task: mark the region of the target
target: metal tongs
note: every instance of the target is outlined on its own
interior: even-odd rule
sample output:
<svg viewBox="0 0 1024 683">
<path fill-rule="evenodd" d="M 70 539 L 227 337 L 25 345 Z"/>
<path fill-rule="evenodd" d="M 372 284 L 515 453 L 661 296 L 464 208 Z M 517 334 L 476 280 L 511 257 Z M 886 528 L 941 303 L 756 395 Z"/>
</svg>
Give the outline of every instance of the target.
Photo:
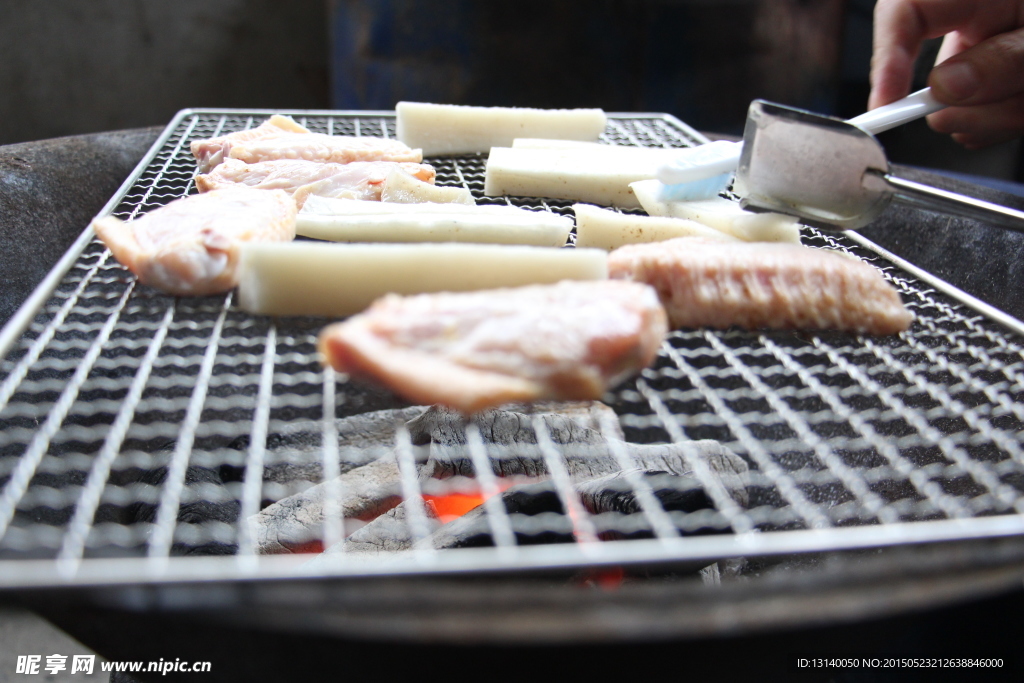
<svg viewBox="0 0 1024 683">
<path fill-rule="evenodd" d="M 771 211 L 795 216 L 808 224 L 824 228 L 855 229 L 869 224 L 894 200 L 924 208 L 979 220 L 1008 229 L 1024 232 L 1024 212 L 902 178 L 893 173 L 882 146 L 873 135 L 848 122 L 756 99 L 750 106 L 744 134 L 744 144 L 733 186 L 743 208 L 754 211 Z"/>
</svg>

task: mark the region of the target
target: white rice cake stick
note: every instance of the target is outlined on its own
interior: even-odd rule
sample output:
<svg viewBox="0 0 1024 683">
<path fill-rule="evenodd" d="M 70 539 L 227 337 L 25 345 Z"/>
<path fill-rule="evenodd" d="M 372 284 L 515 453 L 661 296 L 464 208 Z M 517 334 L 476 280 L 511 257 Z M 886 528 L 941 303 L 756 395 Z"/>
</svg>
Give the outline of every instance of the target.
<svg viewBox="0 0 1024 683">
<path fill-rule="evenodd" d="M 604 132 L 606 125 L 606 114 L 600 109 L 542 109 L 448 105 L 412 102 L 399 102 L 396 106 L 397 122 L 397 138 L 411 147 L 422 149 L 425 156 L 445 154 L 484 152 L 495 146 L 510 146 L 515 137 L 526 137 L 594 141 Z"/>
<path fill-rule="evenodd" d="M 440 186 L 420 180 L 400 167 L 396 165 L 389 173 L 384 182 L 381 194 L 381 201 L 393 203 L 422 203 L 426 202 L 447 203 L 455 203 L 471 205 L 476 203 L 470 191 L 464 188 Z"/>
<path fill-rule="evenodd" d="M 555 249 L 521 246 L 452 244 L 393 245 L 389 244 L 330 244 L 302 241 L 269 245 L 248 242 L 242 249 L 239 267 L 238 301 L 241 308 L 256 315 L 318 315 L 340 317 L 358 313 L 378 298 L 388 293 L 407 294 L 447 291 L 467 291 L 571 280 L 607 279 L 607 252 L 595 249 Z"/>
<path fill-rule="evenodd" d="M 630 187 L 645 211 L 652 216 L 683 218 L 699 222 L 744 241 L 757 242 L 800 242 L 799 224 L 796 218 L 776 213 L 757 213 L 746 211 L 736 202 L 720 197 L 705 200 L 664 202 L 660 200 L 661 183 L 655 180 L 632 183 Z"/>
<path fill-rule="evenodd" d="M 641 206 L 629 186 L 636 181 L 654 178 L 657 170 L 662 164 L 678 156 L 678 151 L 664 148 L 646 148 L 604 145 L 597 145 L 592 148 L 492 148 L 486 167 L 484 194 L 490 196 L 531 196 L 574 200 L 586 203 L 634 209 Z"/>
<path fill-rule="evenodd" d="M 461 242 L 559 247 L 565 246 L 573 224 L 573 219 L 545 211 L 533 211 L 511 206 L 485 206 L 454 204 L 394 204 L 356 200 L 310 197 L 297 219 L 297 234 L 318 239 L 341 242 Z"/>
<path fill-rule="evenodd" d="M 671 238 L 692 236 L 721 241 L 739 241 L 737 238 L 691 220 L 667 217 L 657 217 L 623 214 L 612 210 L 584 204 L 575 204 L 573 208 L 576 216 L 576 247 L 591 247 L 612 250 L 628 244 L 664 241 Z"/>
</svg>

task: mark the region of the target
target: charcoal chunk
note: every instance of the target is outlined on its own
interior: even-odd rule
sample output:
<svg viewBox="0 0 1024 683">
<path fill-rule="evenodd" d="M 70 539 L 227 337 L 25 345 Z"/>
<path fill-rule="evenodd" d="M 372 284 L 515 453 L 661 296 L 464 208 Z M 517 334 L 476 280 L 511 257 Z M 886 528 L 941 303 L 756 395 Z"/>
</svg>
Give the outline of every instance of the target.
<svg viewBox="0 0 1024 683">
<path fill-rule="evenodd" d="M 263 476 L 265 481 L 288 484 L 299 481 L 317 482 L 323 479 L 322 433 L 324 424 L 318 421 L 306 421 L 288 425 L 268 435 L 266 461 Z M 335 425 L 338 437 L 339 463 L 341 474 L 367 463 L 365 459 L 354 457 L 361 452 L 376 448 L 394 446 L 396 426 L 422 414 L 427 408 L 423 406 L 376 411 L 337 419 Z M 247 441 L 242 447 L 248 447 Z"/>
<path fill-rule="evenodd" d="M 349 537 L 325 550 L 319 557 L 326 558 L 321 561 L 314 560 L 306 565 L 311 568 L 322 566 L 332 556 L 344 554 L 349 557 L 374 558 L 384 554 L 401 552 L 411 548 L 414 540 L 409 523 L 409 502 L 405 501 L 354 532 Z M 424 505 L 423 510 L 428 533 L 432 533 L 442 525 L 431 505 Z"/>
<path fill-rule="evenodd" d="M 341 515 L 346 518 L 371 520 L 401 503 L 401 488 L 399 467 L 393 454 L 343 474 L 336 480 L 319 484 L 271 505 L 252 517 L 249 522 L 259 553 L 272 554 L 293 552 L 313 541 L 320 540 L 330 486 L 337 486 L 339 494 L 338 502 Z"/>
<path fill-rule="evenodd" d="M 540 416 L 548 430 L 551 439 L 557 444 L 584 443 L 599 443 L 604 437 L 596 431 L 602 415 L 610 416 L 612 424 L 618 425 L 617 416 L 606 406 L 598 402 L 553 403 L 540 403 L 529 407 L 512 405 L 502 409 L 487 410 L 475 415 L 472 421 L 478 427 L 485 443 L 503 445 L 536 444 L 537 438 L 532 423 L 533 416 Z M 407 424 L 414 444 L 466 445 L 465 429 L 469 421 L 461 412 L 441 406 L 433 406 Z M 616 432 L 613 436 L 621 439 L 621 432 Z"/>
</svg>

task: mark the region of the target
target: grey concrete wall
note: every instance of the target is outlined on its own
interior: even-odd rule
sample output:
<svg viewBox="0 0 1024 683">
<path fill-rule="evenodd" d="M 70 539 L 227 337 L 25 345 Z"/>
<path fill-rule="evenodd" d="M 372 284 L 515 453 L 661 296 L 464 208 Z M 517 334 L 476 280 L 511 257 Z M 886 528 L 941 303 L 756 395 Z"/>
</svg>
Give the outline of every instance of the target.
<svg viewBox="0 0 1024 683">
<path fill-rule="evenodd" d="M 181 108 L 192 107 L 324 108 L 328 106 L 327 17 L 325 0 L 0 0 L 0 145 L 65 135 L 164 124 Z"/>
</svg>

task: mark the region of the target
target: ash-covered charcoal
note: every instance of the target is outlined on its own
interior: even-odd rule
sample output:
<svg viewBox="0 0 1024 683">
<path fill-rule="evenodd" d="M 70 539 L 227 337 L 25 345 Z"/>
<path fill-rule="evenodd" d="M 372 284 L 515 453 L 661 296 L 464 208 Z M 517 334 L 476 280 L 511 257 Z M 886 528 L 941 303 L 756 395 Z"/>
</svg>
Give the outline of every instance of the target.
<svg viewBox="0 0 1024 683">
<path fill-rule="evenodd" d="M 701 457 L 708 466 L 712 475 L 717 478 L 727 492 L 741 507 L 749 507 L 749 493 L 745 484 L 749 479 L 749 467 L 746 461 L 735 453 L 714 441 L 708 441 L 709 444 L 717 444 L 718 448 L 705 447 L 701 451 Z"/>
<path fill-rule="evenodd" d="M 576 488 L 584 508 L 591 514 L 617 513 L 624 515 L 635 515 L 643 511 L 635 489 L 629 480 L 633 471 L 641 477 L 663 509 L 668 512 L 694 513 L 703 510 L 714 510 L 714 504 L 696 479 L 690 476 L 673 475 L 662 471 L 647 471 L 634 470 L 608 475 L 580 484 Z M 623 527 L 623 522 L 629 522 L 619 517 L 619 522 L 611 521 L 612 528 L 600 532 L 599 537 L 605 541 L 623 539 L 650 538 L 654 536 L 643 518 L 636 518 Z M 685 535 L 708 533 L 710 529 L 688 530 Z"/>
<path fill-rule="evenodd" d="M 405 501 L 354 532 L 346 539 L 326 549 L 323 553 L 307 563 L 306 567 L 314 569 L 331 561 L 331 558 L 340 554 L 345 554 L 350 558 L 375 558 L 383 554 L 401 552 L 411 548 L 414 540 L 408 522 L 408 501 Z M 442 524 L 432 506 L 428 504 L 423 505 L 428 534 L 435 532 Z"/>
<path fill-rule="evenodd" d="M 482 411 L 469 420 L 461 412 L 435 405 L 408 424 L 413 443 L 421 445 L 431 444 L 431 457 L 436 463 L 434 476 L 442 479 L 457 475 L 474 476 L 474 470 L 467 447 L 466 427 L 471 421 L 478 429 L 483 442 L 487 446 L 494 473 L 498 476 L 507 477 L 520 475 L 534 477 L 546 475 L 546 471 L 534 426 L 534 418 L 540 417 L 551 441 L 559 446 L 598 446 L 606 442 L 606 436 L 596 429 L 602 418 L 611 417 L 606 422 L 618 426 L 618 418 L 610 408 L 599 402 L 551 402 Z M 621 431 L 617 430 L 612 438 L 622 438 Z"/>
<path fill-rule="evenodd" d="M 706 465 L 712 477 L 742 506 L 748 506 L 749 498 L 745 483 L 749 470 L 747 462 L 715 440 L 700 440 L 688 442 L 658 445 L 623 444 L 635 470 L 641 471 L 646 477 L 668 477 L 673 476 L 682 477 L 677 482 L 677 486 L 671 486 L 671 480 L 665 480 L 670 484 L 670 488 L 699 490 L 699 499 L 707 502 L 695 510 L 713 506 L 701 487 L 686 457 L 695 458 Z M 592 487 L 602 481 L 615 488 L 628 487 L 625 477 L 626 472 L 616 467 L 613 471 L 601 477 L 582 482 L 579 488 L 591 487 L 590 491 L 597 490 Z M 684 509 L 686 504 L 680 499 L 680 511 L 689 512 L 694 510 Z M 666 494 L 667 500 L 672 497 Z"/>
<path fill-rule="evenodd" d="M 591 514 L 599 514 L 607 512 L 617 512 L 630 515 L 642 511 L 634 489 L 629 480 L 631 473 L 636 473 L 645 480 L 664 509 L 668 511 L 694 512 L 698 510 L 713 508 L 713 504 L 698 481 L 692 477 L 673 475 L 663 471 L 630 470 L 615 473 L 584 482 L 577 486 L 576 490 L 585 509 Z"/>
<path fill-rule="evenodd" d="M 297 482 L 315 482 L 323 480 L 323 464 L 322 445 L 323 423 L 319 421 L 306 421 L 287 425 L 268 434 L 266 461 L 263 476 L 264 481 L 286 484 L 293 484 Z M 428 409 L 424 406 L 414 406 L 405 408 L 382 410 L 337 419 L 335 423 L 339 453 L 340 472 L 344 473 L 363 465 L 367 461 L 354 459 L 353 454 L 366 452 L 376 447 L 394 445 L 396 426 L 417 417 Z M 244 470 L 239 468 L 238 481 L 244 476 Z M 237 444 L 243 448 L 249 446 L 247 442 Z"/>
<path fill-rule="evenodd" d="M 667 465 L 667 470 L 643 469 L 620 471 L 577 484 L 576 490 L 585 509 L 591 514 L 597 515 L 610 512 L 631 515 L 642 511 L 635 489 L 629 480 L 632 472 L 639 473 L 665 511 L 672 512 L 692 513 L 704 510 L 715 510 L 714 502 L 701 483 L 684 464 L 684 471 L 678 471 L 679 461 L 676 454 L 659 446 L 658 451 L 647 453 L 646 463 L 649 467 L 660 461 Z M 749 468 L 746 461 L 717 442 L 708 440 L 671 445 L 677 447 L 693 446 L 693 454 L 705 464 L 710 475 L 741 506 L 748 506 L 749 498 L 745 483 Z M 653 536 L 647 529 L 630 531 L 619 530 L 602 532 L 600 536 L 604 541 L 625 538 L 645 538 Z M 688 535 L 714 532 L 711 528 L 689 529 Z"/>
<path fill-rule="evenodd" d="M 612 444 L 601 434 L 592 430 L 585 429 L 572 432 L 579 441 L 557 444 L 571 481 L 579 482 L 622 471 L 622 467 L 612 448 L 620 450 L 630 467 L 646 471 L 662 471 L 678 475 L 691 473 L 687 457 L 700 459 L 730 476 L 728 488 L 736 488 L 744 497 L 737 502 L 745 505 L 746 493 L 738 471 L 746 472 L 747 464 L 715 440 L 705 440 L 668 444 L 635 444 L 616 440 Z M 519 476 L 542 477 L 547 475 L 547 466 L 536 446 L 527 442 L 520 444 L 487 446 L 494 475 L 505 477 Z M 434 477 L 443 478 L 457 475 L 473 477 L 475 473 L 467 447 L 463 445 L 440 446 L 432 443 L 431 458 L 434 463 Z"/>
<path fill-rule="evenodd" d="M 630 444 L 591 428 L 597 423 L 609 421 L 603 413 L 611 410 L 600 403 L 533 405 L 523 411 L 489 410 L 473 418 L 496 476 L 546 477 L 548 469 L 538 444 L 533 420 L 540 419 L 563 459 L 571 481 L 579 483 L 622 471 L 620 455 L 631 468 L 677 476 L 690 473 L 688 459 L 697 458 L 735 479 L 722 484 L 744 505 L 746 497 L 739 472 L 746 472 L 746 463 L 713 440 L 661 445 Z M 321 540 L 328 486 L 338 485 L 340 513 L 346 518 L 370 521 L 401 503 L 400 473 L 393 452 L 369 464 L 352 469 L 333 482 L 323 482 L 269 506 L 250 520 L 259 553 L 281 553 L 305 550 L 312 541 Z M 445 479 L 458 475 L 471 477 L 475 475 L 466 435 L 466 418 L 456 411 L 434 407 L 419 411 L 406 425 L 415 447 L 429 444 L 428 457 L 421 458 L 417 473 L 418 480 Z M 550 484 L 542 484 L 539 490 L 514 486 L 501 497 L 507 509 L 529 515 L 551 512 L 568 524 Z M 436 547 L 456 547 L 489 543 L 489 528 L 480 527 L 476 519 L 488 524 L 478 508 L 452 523 L 451 539 Z M 380 430 L 362 429 L 361 434 L 377 434 L 390 446 L 394 439 L 395 413 L 371 417 Z M 571 527 L 533 535 L 522 542 L 555 542 L 571 539 Z M 670 496 L 674 487 L 667 486 L 666 495 Z"/>
<path fill-rule="evenodd" d="M 270 554 L 300 551 L 321 537 L 327 491 L 332 482 L 321 482 L 271 505 L 250 519 L 258 552 Z M 458 412 L 435 406 L 428 409 L 421 407 L 403 409 L 412 418 L 406 424 L 414 445 L 432 444 L 429 460 L 418 466 L 420 480 L 430 477 L 441 479 L 472 470 L 466 449 L 465 418 Z M 338 480 L 341 492 L 341 513 L 347 518 L 370 520 L 392 508 L 402 499 L 397 460 L 392 453 L 372 462 L 347 471 Z M 603 436 L 586 425 L 593 425 L 611 409 L 598 402 L 541 403 L 530 408 L 543 418 L 556 444 L 595 444 L 603 441 Z M 365 449 L 393 448 L 396 425 L 404 411 L 380 411 L 339 421 L 339 443 L 345 437 L 349 446 L 357 444 Z M 479 415 L 476 420 L 485 444 L 514 446 L 536 443 L 531 414 L 502 410 L 491 410 Z M 312 460 L 320 457 L 319 446 L 322 430 L 319 423 L 310 423 L 310 429 L 297 429 L 289 434 L 295 454 L 308 453 L 307 462 L 289 465 L 276 471 L 291 476 L 300 472 L 306 477 L 314 472 L 318 479 L 323 467 Z M 499 475 L 544 474 L 536 459 L 521 457 L 512 460 L 511 472 L 498 471 Z M 434 448 L 439 444 L 456 448 L 454 456 Z"/>
<path fill-rule="evenodd" d="M 369 521 L 398 505 L 401 500 L 400 473 L 395 455 L 390 455 L 345 473 L 336 479 L 318 484 L 300 493 L 278 501 L 250 518 L 249 522 L 258 553 L 271 554 L 296 552 L 313 541 L 320 540 L 330 486 L 337 486 L 339 512 L 342 517 Z M 427 475 L 428 463 L 418 464 L 420 478 Z"/>
<path fill-rule="evenodd" d="M 548 430 L 551 438 L 556 444 L 583 443 L 599 443 L 603 438 L 596 430 L 603 415 L 609 416 L 612 424 L 618 426 L 618 418 L 609 407 L 599 402 L 544 402 L 527 406 L 514 404 L 502 409 L 486 410 L 475 415 L 471 420 L 479 429 L 484 442 L 503 445 L 536 444 L 537 438 L 532 422 L 534 416 L 540 416 Z M 466 427 L 470 420 L 458 411 L 441 406 L 432 406 L 407 424 L 413 444 L 466 445 Z M 623 439 L 621 430 L 612 437 Z"/>
</svg>

